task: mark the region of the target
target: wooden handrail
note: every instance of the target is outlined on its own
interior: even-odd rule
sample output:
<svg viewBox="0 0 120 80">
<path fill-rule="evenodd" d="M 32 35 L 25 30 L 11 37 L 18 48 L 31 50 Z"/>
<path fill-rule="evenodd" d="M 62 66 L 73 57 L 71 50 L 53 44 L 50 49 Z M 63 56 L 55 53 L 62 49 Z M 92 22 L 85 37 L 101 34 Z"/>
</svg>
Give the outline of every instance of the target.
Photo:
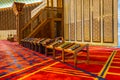
<svg viewBox="0 0 120 80">
<path fill-rule="evenodd" d="M 43 13 L 41 12 L 45 9 L 41 9 L 29 22 L 24 25 L 24 26 L 21 30 L 22 33 L 28 26 L 30 24 L 41 14 Z"/>
<path fill-rule="evenodd" d="M 47 10 L 52 8 L 45 7 L 45 8 L 40 10 L 29 22 L 25 24 L 23 28 L 22 27 L 21 32 L 23 32 L 28 26 L 30 24 L 40 15 L 42 14 L 43 10 Z M 63 9 L 61 8 L 55 8 L 55 7 L 51 10 L 54 11 L 55 10 L 56 12 L 56 9 L 59 10 Z"/>
<path fill-rule="evenodd" d="M 40 27 L 44 25 L 42 24 L 46 24 L 51 20 L 48 19 L 44 19 L 46 20 L 42 21 L 42 23 L 35 28 L 34 31 L 33 31 L 26 37 L 28 38 L 36 34 L 37 33 L 37 29 L 38 31 Z"/>
<path fill-rule="evenodd" d="M 23 28 L 21 29 L 21 33 L 25 34 L 22 36 L 22 38 L 34 36 L 36 33 L 35 32 L 39 30 L 37 29 L 41 28 L 39 27 L 49 22 L 52 17 L 52 20 L 59 21 L 63 20 L 59 17 L 55 16 L 57 14 L 55 13 L 54 17 L 53 15 L 51 17 L 51 13 L 53 13 L 54 14 L 55 11 L 59 13 L 63 12 L 62 11 L 61 12 L 62 8 L 55 8 L 57 7 L 51 8 L 52 7 L 48 8 L 50 7 L 44 7 L 46 8 L 42 8 L 35 16 L 31 18 L 29 22 L 25 24 Z M 35 24 L 34 22 L 35 20 Z M 33 29 L 34 27 L 34 31 Z M 46 16 L 43 16 L 44 15 Z"/>
</svg>

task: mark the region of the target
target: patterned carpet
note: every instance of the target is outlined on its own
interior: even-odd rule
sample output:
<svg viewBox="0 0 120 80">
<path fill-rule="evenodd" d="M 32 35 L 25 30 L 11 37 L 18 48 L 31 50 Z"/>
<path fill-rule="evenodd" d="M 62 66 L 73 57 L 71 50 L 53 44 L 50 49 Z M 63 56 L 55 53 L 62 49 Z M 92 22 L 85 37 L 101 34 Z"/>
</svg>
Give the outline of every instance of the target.
<svg viewBox="0 0 120 80">
<path fill-rule="evenodd" d="M 0 64 L 1 62 L 0 69 L 0 78 L 2 78 L 8 76 L 9 76 L 9 77 L 10 78 L 6 77 L 11 80 L 14 77 L 15 77 L 15 76 L 14 73 L 16 74 L 17 71 L 17 77 L 19 72 L 19 74 L 20 74 L 30 72 L 38 69 L 39 68 L 43 67 L 45 63 L 45 66 L 50 65 L 50 64 L 55 61 L 53 61 L 49 58 L 45 57 L 44 55 L 33 51 L 26 48 L 22 47 L 15 42 L 12 42 L 12 43 L 8 41 L 0 41 Z M 8 75 L 12 75 L 10 74 L 14 75 L 14 76 L 10 76 Z M 53 62 L 50 62 L 51 61 Z M 21 72 L 22 70 L 22 73 Z"/>
<path fill-rule="evenodd" d="M 119 80 L 120 78 L 120 49 L 118 48 L 105 47 L 95 46 L 90 46 L 90 60 L 89 64 L 85 63 L 79 63 L 77 66 L 77 68 L 74 68 L 73 63 L 73 59 L 67 59 L 65 63 L 61 62 L 59 58 L 55 60 L 52 59 L 52 58 L 44 56 L 45 55 L 33 51 L 23 47 L 19 45 L 15 42 L 4 41 L 0 41 L 0 64 L 1 62 L 0 69 L 0 80 Z M 79 61 L 85 60 L 86 58 L 86 54 L 82 53 L 79 53 L 79 58 L 78 56 Z"/>
</svg>

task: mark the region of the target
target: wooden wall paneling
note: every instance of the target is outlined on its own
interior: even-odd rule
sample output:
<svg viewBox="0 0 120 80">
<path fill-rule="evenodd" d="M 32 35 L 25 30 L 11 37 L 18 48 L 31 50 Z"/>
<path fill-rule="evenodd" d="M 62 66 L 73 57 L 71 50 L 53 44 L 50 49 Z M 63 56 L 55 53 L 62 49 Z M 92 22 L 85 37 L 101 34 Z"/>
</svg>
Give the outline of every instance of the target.
<svg viewBox="0 0 120 80">
<path fill-rule="evenodd" d="M 12 9 L 10 7 L 8 15 L 9 16 L 9 23 L 8 24 L 9 24 L 9 30 L 11 26 L 15 26 L 16 27 L 16 24 L 15 23 L 16 23 L 16 21 L 15 18 L 13 16 L 15 16 Z M 15 25 L 14 25 L 15 24 Z M 16 29 L 16 28 L 15 29 Z"/>
<path fill-rule="evenodd" d="M 71 12 L 70 17 L 71 15 L 70 22 L 70 40 L 73 41 L 75 40 L 75 1 L 73 0 L 71 0 L 71 4 L 70 9 L 71 7 L 70 14 Z"/>
<path fill-rule="evenodd" d="M 3 24 L 4 22 L 3 26 L 5 31 L 6 27 L 6 9 L 4 9 L 4 17 L 3 17 L 4 19 Z"/>
<path fill-rule="evenodd" d="M 15 20 L 13 20 L 14 18 L 13 19 L 14 14 L 13 16 L 12 13 L 13 15 L 12 10 L 13 9 L 9 8 L 8 13 L 9 14 L 7 14 L 9 18 L 7 19 L 9 20 L 8 23 L 9 24 L 8 28 L 10 29 L 12 25 L 14 28 L 15 25 L 14 24 Z"/>
<path fill-rule="evenodd" d="M 28 8 L 29 7 L 25 6 L 26 10 L 26 24 L 28 21 Z"/>
<path fill-rule="evenodd" d="M 12 23 L 10 27 L 13 26 L 12 28 L 13 30 L 17 30 L 16 23 L 16 17 L 12 9 L 12 7 L 10 10 L 11 22 Z"/>
<path fill-rule="evenodd" d="M 13 20 L 11 26 L 15 25 L 14 26 L 13 29 L 17 30 L 16 23 L 16 16 L 15 16 L 13 11 L 11 7 L 11 21 L 13 17 Z"/>
<path fill-rule="evenodd" d="M 8 11 L 7 7 L 5 10 L 5 29 L 8 29 L 8 25 L 6 25 L 8 19 L 7 16 L 7 9 Z"/>
<path fill-rule="evenodd" d="M 22 23 L 21 22 L 22 26 L 21 24 L 21 29 L 24 27 L 25 23 L 25 12 L 24 7 L 22 13 L 21 17 Z"/>
<path fill-rule="evenodd" d="M 106 43 L 113 43 L 114 41 L 114 18 L 113 20 L 114 15 L 113 17 L 114 11 L 114 5 L 112 4 L 114 4 L 113 0 L 103 0 L 103 42 Z"/>
<path fill-rule="evenodd" d="M 1 38 L 4 38 L 4 39 L 7 37 L 4 37 L 5 35 L 4 34 L 6 34 L 6 35 L 12 33 L 12 34 L 17 34 L 14 32 L 11 31 L 11 30 L 16 30 L 16 17 L 14 13 L 12 8 L 4 8 L 4 9 L 0 9 L 0 30 L 6 30 L 4 31 L 0 34 Z M 34 8 L 35 7 L 38 6 L 39 4 L 29 5 L 28 7 L 30 7 L 30 9 L 27 8 L 27 10 L 25 10 L 26 12 L 25 12 L 26 13 L 25 16 L 23 16 L 25 18 L 21 20 L 24 21 L 25 20 L 25 22 L 28 22 L 30 20 L 30 17 L 31 16 L 30 13 L 32 9 L 32 7 Z M 24 25 L 24 22 L 20 23 Z M 23 27 L 23 26 L 20 26 Z M 29 15 L 28 14 L 29 13 Z M 28 17 L 28 16 L 30 16 Z M 30 10 L 30 11 L 29 10 Z M 7 30 L 7 31 L 6 31 Z"/>
<path fill-rule="evenodd" d="M 1 30 L 4 30 L 3 24 L 4 22 L 3 23 L 4 19 L 3 17 L 4 15 L 4 10 L 2 10 L 1 22 Z"/>
<path fill-rule="evenodd" d="M 28 7 L 27 6 L 28 10 L 27 8 L 28 17 L 28 21 L 29 21 L 31 17 L 29 16 L 31 16 L 29 12 L 30 8 Z"/>
<path fill-rule="evenodd" d="M 9 17 L 8 21 L 9 19 L 8 25 L 9 23 L 9 27 L 7 28 L 12 29 L 11 27 L 13 27 L 13 29 L 15 25 L 14 25 L 16 21 L 14 17 L 15 15 L 13 13 L 12 9 L 9 9 L 8 15 Z M 15 29 L 16 29 L 17 28 L 15 28 Z"/>
<path fill-rule="evenodd" d="M 3 16 L 2 19 L 3 17 L 2 26 L 3 30 L 5 30 L 5 8 L 3 11 Z"/>
<path fill-rule="evenodd" d="M 64 7 L 65 5 L 64 10 L 64 39 L 68 41 L 69 39 L 69 16 L 70 18 L 69 13 L 69 8 L 70 10 L 69 6 L 70 2 L 69 0 L 64 0 Z M 69 1 L 69 2 L 68 3 L 68 1 Z"/>
<path fill-rule="evenodd" d="M 76 29 L 76 40 L 78 41 L 82 41 L 82 0 L 77 0 L 77 13 L 76 17 L 77 15 L 77 19 L 76 22 L 77 20 Z"/>
<path fill-rule="evenodd" d="M 92 0 L 92 41 L 95 42 L 101 42 L 101 0 Z"/>
<path fill-rule="evenodd" d="M 6 23 L 9 23 L 9 18 L 8 14 L 9 8 L 6 8 Z M 8 31 L 9 25 L 6 24 L 6 28 Z"/>
<path fill-rule="evenodd" d="M 28 22 L 28 18 L 27 15 L 28 17 L 27 11 L 27 7 L 25 7 L 25 14 L 26 22 L 25 20 L 26 24 Z"/>
<path fill-rule="evenodd" d="M 25 5 L 24 9 L 25 21 L 25 25 L 27 22 L 27 7 Z"/>
<path fill-rule="evenodd" d="M 7 28 L 11 29 L 11 25 L 13 28 L 15 26 L 14 23 L 15 21 L 13 16 L 15 15 L 11 15 L 14 13 L 12 13 L 12 9 L 10 8 L 9 7 L 8 14 L 9 19 L 7 20 L 9 20 L 8 25 L 9 23 L 9 27 Z"/>
<path fill-rule="evenodd" d="M 2 14 L 1 19 L 1 30 L 5 30 L 3 28 L 3 23 L 4 17 L 3 19 L 4 11 L 5 10 L 1 10 L 1 16 Z"/>
<path fill-rule="evenodd" d="M 32 15 L 29 15 L 29 6 L 26 6 L 26 10 L 27 14 L 26 16 L 27 18 L 27 22 L 26 23 L 29 21 L 30 17 L 28 17 Z M 26 34 L 28 35 L 31 29 L 32 24 L 31 26 L 30 24 L 28 29 L 27 27 L 27 33 Z"/>
<path fill-rule="evenodd" d="M 2 27 L 1 22 L 2 24 L 2 10 L 0 10 L 0 29 Z"/>
<path fill-rule="evenodd" d="M 86 42 L 90 42 L 91 38 L 91 33 L 90 29 L 91 31 L 90 24 L 90 0 L 83 0 L 83 21 L 84 19 L 83 24 L 83 29 L 84 41 Z"/>
<path fill-rule="evenodd" d="M 7 11 L 7 16 L 6 14 L 7 18 L 7 23 L 10 24 L 10 20 L 9 22 L 10 18 L 10 8 L 8 8 Z M 9 31 L 10 26 L 11 25 L 7 25 Z"/>
<path fill-rule="evenodd" d="M 12 14 L 14 17 L 15 21 L 14 22 L 14 27 L 17 31 L 16 24 L 15 20 L 16 21 L 16 16 Z M 13 10 L 12 13 L 14 13 Z"/>
<path fill-rule="evenodd" d="M 6 24 L 5 26 L 6 22 L 6 10 L 4 8 L 3 13 L 3 18 L 2 16 L 3 20 L 2 22 L 3 30 L 7 29 L 6 28 Z"/>
<path fill-rule="evenodd" d="M 7 11 L 7 23 L 10 24 L 10 20 L 9 22 L 10 18 L 10 8 L 8 8 Z M 7 25 L 9 31 L 10 28 L 10 25 Z M 13 26 L 14 26 L 14 25 L 13 24 Z"/>
<path fill-rule="evenodd" d="M 30 7 L 28 7 L 28 12 L 27 10 L 28 14 L 28 21 L 29 21 L 31 17 L 30 18 L 31 15 L 29 11 L 30 11 Z"/>
<path fill-rule="evenodd" d="M 25 20 L 24 22 L 26 25 L 27 20 L 26 22 L 26 8 L 25 7 L 23 8 L 24 20 Z"/>
</svg>

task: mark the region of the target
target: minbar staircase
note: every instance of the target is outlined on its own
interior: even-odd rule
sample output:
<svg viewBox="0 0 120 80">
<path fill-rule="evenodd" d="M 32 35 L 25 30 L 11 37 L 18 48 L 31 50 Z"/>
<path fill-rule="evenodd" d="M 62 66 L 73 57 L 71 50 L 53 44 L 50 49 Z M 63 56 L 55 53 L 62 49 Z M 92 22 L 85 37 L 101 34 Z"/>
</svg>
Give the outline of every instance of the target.
<svg viewBox="0 0 120 80">
<path fill-rule="evenodd" d="M 64 21 L 63 16 L 64 11 L 63 8 L 64 10 L 63 5 L 63 0 L 49 0 L 45 1 L 47 2 L 46 6 L 44 8 L 40 9 L 40 10 L 36 15 L 32 17 L 30 21 L 27 21 L 29 22 L 25 24 L 23 28 L 22 26 L 22 30 L 21 28 L 18 34 L 19 40 L 19 41 L 24 38 L 29 37 L 43 37 L 50 38 L 54 38 L 58 36 L 63 36 L 63 21 L 64 23 L 63 19 Z"/>
</svg>

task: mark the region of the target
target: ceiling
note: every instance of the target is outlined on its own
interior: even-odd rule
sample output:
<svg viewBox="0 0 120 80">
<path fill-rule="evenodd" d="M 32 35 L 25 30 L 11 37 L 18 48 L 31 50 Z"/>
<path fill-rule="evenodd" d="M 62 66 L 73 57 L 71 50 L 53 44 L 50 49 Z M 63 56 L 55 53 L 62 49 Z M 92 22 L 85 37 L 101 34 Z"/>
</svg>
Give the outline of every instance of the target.
<svg viewBox="0 0 120 80">
<path fill-rule="evenodd" d="M 43 1 L 41 0 L 0 0 L 0 8 L 12 7 L 14 1 L 15 2 L 20 2 L 28 4 L 39 2 Z"/>
</svg>

